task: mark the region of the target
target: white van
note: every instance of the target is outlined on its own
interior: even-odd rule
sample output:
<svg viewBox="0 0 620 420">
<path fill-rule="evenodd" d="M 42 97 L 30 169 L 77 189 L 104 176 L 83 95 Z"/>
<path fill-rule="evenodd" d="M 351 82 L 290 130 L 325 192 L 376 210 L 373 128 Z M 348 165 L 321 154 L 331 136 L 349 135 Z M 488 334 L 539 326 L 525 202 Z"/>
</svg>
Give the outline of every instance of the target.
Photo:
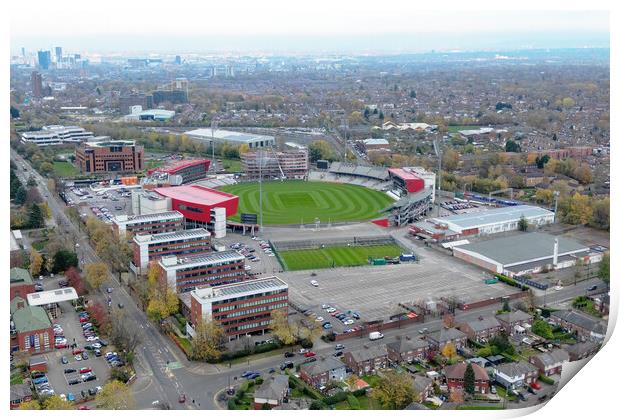
<svg viewBox="0 0 620 420">
<path fill-rule="evenodd" d="M 384 335 L 380 332 L 372 332 L 370 333 L 369 334 L 369 339 L 372 341 L 384 338 Z"/>
</svg>

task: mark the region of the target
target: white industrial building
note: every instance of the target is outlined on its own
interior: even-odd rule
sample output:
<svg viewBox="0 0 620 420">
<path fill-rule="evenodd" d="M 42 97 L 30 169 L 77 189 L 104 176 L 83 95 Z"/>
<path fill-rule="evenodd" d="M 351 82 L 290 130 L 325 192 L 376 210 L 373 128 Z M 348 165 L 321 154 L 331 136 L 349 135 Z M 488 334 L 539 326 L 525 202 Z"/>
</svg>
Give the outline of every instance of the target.
<svg viewBox="0 0 620 420">
<path fill-rule="evenodd" d="M 190 136 L 188 137 L 204 142 L 227 143 L 239 145 L 247 144 L 250 149 L 265 147 L 271 147 L 275 146 L 275 137 L 266 135 L 261 135 L 249 133 L 236 132 L 224 130 L 212 130 L 209 128 L 201 128 L 198 129 L 187 131 L 183 134 Z"/>
<path fill-rule="evenodd" d="M 94 136 L 92 132 L 88 132 L 84 128 L 75 126 L 49 125 L 51 126 L 43 126 L 41 130 L 21 133 L 21 137 L 22 141 L 36 144 L 39 146 L 56 145 L 66 143 L 79 143 L 88 140 L 92 140 Z"/>
</svg>

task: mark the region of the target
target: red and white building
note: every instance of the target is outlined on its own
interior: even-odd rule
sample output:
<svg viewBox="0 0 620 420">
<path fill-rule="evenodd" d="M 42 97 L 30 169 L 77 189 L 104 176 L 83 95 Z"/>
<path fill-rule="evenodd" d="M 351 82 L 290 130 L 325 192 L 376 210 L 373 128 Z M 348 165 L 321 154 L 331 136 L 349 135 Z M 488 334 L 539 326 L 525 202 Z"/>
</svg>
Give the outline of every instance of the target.
<svg viewBox="0 0 620 420">
<path fill-rule="evenodd" d="M 272 310 L 282 310 L 288 314 L 288 285 L 275 275 L 265 278 L 245 281 L 233 284 L 197 289 L 190 292 L 190 322 L 187 326 L 188 333 L 193 337 L 195 333 L 193 328 L 201 318 L 207 321 L 214 321 L 222 327 L 230 341 L 246 335 L 262 335 L 270 329 Z"/>
<path fill-rule="evenodd" d="M 113 227 L 118 235 L 122 238 L 130 239 L 136 235 L 144 235 L 178 231 L 184 229 L 184 218 L 182 214 L 177 211 L 166 212 L 140 215 L 135 216 L 119 215 L 112 219 Z"/>
<path fill-rule="evenodd" d="M 158 263 L 160 270 L 160 279 L 166 282 L 169 287 L 174 289 L 179 293 L 185 293 L 197 288 L 217 286 L 239 282 L 244 280 L 246 275 L 245 266 L 245 257 L 236 251 L 224 251 L 185 257 L 171 256 L 162 258 Z"/>
<path fill-rule="evenodd" d="M 157 260 L 163 257 L 170 256 L 185 256 L 195 254 L 204 254 L 212 252 L 211 243 L 211 234 L 206 229 L 200 228 L 195 229 L 183 230 L 175 232 L 144 235 L 136 235 L 133 239 L 133 251 L 132 270 L 138 274 L 145 274 L 150 261 Z"/>
<path fill-rule="evenodd" d="M 406 168 L 389 168 L 388 171 L 390 177 L 398 187 L 409 193 L 418 192 L 424 189 L 424 180 L 413 171 L 409 170 Z"/>
<path fill-rule="evenodd" d="M 206 227 L 212 222 L 211 218 L 212 210 L 216 208 L 224 208 L 226 211 L 226 218 L 227 218 L 237 213 L 239 199 L 237 196 L 198 185 L 183 185 L 179 186 L 155 188 L 154 190 L 158 195 L 171 199 L 170 210 L 178 211 L 185 217 L 186 227 L 191 228 Z"/>
<path fill-rule="evenodd" d="M 178 185 L 185 184 L 205 178 L 209 169 L 211 161 L 207 159 L 192 159 L 190 160 L 182 160 L 173 162 L 165 166 L 148 170 L 147 173 L 150 176 L 156 173 L 163 174 L 167 174 L 173 185 Z"/>
</svg>

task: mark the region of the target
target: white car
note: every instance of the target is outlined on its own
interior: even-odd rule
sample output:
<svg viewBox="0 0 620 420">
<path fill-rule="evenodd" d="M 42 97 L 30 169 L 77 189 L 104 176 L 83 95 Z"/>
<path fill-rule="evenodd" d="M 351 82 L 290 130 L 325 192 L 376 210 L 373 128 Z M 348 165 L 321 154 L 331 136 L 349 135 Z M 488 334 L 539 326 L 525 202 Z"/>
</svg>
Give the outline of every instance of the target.
<svg viewBox="0 0 620 420">
<path fill-rule="evenodd" d="M 319 317 L 316 318 L 315 321 L 320 322 L 324 321 L 324 318 L 319 316 Z"/>
<path fill-rule="evenodd" d="M 326 309 L 326 312 L 331 313 L 336 312 L 336 309 L 332 307 L 328 307 L 330 308 Z"/>
<path fill-rule="evenodd" d="M 554 290 L 558 291 L 563 289 L 563 286 L 559 285 L 558 285 L 554 287 Z"/>
<path fill-rule="evenodd" d="M 310 284 L 315 287 L 319 287 L 319 283 L 315 280 L 311 280 Z"/>
<path fill-rule="evenodd" d="M 245 265 L 245 267 L 244 267 L 246 271 L 252 270 L 250 269 L 253 268 L 249 265 Z"/>
<path fill-rule="evenodd" d="M 99 337 L 97 336 L 91 336 L 86 338 L 86 341 L 90 342 L 94 341 L 98 341 L 99 339 Z"/>
<path fill-rule="evenodd" d="M 347 319 L 342 323 L 345 325 L 350 325 L 354 323 L 355 322 L 351 319 Z"/>
<path fill-rule="evenodd" d="M 321 307 L 322 309 L 326 309 L 329 308 L 329 305 L 325 304 L 322 304 Z"/>
<path fill-rule="evenodd" d="M 78 355 L 75 355 L 75 361 L 81 361 L 82 359 L 81 355 L 80 354 L 76 354 Z"/>
</svg>

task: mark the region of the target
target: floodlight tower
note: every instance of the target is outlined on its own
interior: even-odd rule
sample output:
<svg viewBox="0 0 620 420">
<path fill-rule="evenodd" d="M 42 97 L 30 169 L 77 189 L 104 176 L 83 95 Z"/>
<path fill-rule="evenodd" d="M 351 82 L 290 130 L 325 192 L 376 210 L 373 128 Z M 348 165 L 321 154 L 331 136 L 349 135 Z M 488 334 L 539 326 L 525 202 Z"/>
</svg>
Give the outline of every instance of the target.
<svg viewBox="0 0 620 420">
<path fill-rule="evenodd" d="M 212 158 L 211 168 L 214 172 L 215 170 L 214 168 L 216 163 L 215 159 L 214 146 L 214 132 L 217 130 L 218 124 L 216 120 L 212 120 L 211 123 L 211 138 Z"/>
<path fill-rule="evenodd" d="M 437 135 L 436 134 L 433 143 L 434 150 L 438 158 L 438 188 L 437 196 L 439 196 L 441 192 L 441 187 L 442 165 L 442 155 L 441 144 L 439 143 Z M 439 216 L 439 206 L 437 206 L 437 216 Z"/>
</svg>

